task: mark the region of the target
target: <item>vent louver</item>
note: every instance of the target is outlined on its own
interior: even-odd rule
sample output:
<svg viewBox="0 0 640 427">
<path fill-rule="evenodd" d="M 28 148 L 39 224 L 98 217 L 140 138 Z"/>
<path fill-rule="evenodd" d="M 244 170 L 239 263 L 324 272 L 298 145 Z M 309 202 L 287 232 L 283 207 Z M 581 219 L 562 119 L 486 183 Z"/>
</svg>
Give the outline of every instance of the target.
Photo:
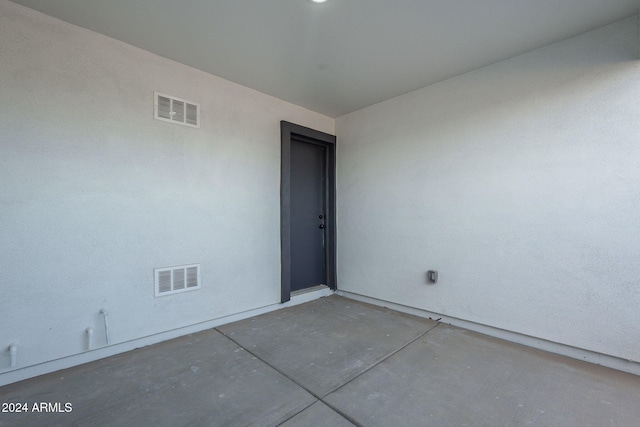
<svg viewBox="0 0 640 427">
<path fill-rule="evenodd" d="M 154 117 L 155 119 L 197 128 L 200 128 L 200 108 L 199 104 L 163 94 L 154 91 Z"/>
<path fill-rule="evenodd" d="M 155 283 L 155 296 L 162 296 L 201 288 L 200 264 L 187 265 L 154 269 Z"/>
</svg>

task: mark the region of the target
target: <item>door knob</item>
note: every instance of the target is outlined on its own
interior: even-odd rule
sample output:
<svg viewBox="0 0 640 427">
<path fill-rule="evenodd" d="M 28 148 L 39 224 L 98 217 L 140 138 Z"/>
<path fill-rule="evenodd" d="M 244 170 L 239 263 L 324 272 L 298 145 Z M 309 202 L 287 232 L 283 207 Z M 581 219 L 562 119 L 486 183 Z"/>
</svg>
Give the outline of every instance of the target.
<svg viewBox="0 0 640 427">
<path fill-rule="evenodd" d="M 320 229 L 324 229 L 325 228 L 325 224 L 320 224 L 319 227 Z"/>
</svg>

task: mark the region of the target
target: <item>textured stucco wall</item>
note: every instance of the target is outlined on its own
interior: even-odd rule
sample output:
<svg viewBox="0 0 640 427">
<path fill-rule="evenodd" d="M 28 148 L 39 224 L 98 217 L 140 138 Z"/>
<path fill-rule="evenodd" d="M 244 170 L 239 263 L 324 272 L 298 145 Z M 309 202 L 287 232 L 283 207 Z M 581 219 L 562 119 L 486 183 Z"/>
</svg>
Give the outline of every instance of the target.
<svg viewBox="0 0 640 427">
<path fill-rule="evenodd" d="M 339 289 L 622 358 L 640 361 L 640 225 L 640 63 L 637 59 L 638 19 L 632 18 L 340 117 L 337 121 L 338 153 Z M 427 286 L 425 275 L 427 269 L 440 270 L 439 284 Z"/>
<path fill-rule="evenodd" d="M 280 120 L 286 120 L 333 134 L 335 121 L 329 118 L 3 0 L 0 4 L 0 278 L 0 350 L 17 341 L 19 347 L 17 369 L 85 351 L 85 328 L 95 328 L 94 343 L 97 348 L 106 343 L 100 309 L 108 309 L 111 341 L 115 344 L 279 302 L 280 282 L 279 186 L 280 182 Z M 171 296 L 154 298 L 153 268 L 201 262 L 203 289 Z M 200 103 L 202 128 L 195 129 L 153 120 L 153 95 L 154 90 Z M 0 373 L 10 371 L 8 352 L 1 350 Z"/>
</svg>

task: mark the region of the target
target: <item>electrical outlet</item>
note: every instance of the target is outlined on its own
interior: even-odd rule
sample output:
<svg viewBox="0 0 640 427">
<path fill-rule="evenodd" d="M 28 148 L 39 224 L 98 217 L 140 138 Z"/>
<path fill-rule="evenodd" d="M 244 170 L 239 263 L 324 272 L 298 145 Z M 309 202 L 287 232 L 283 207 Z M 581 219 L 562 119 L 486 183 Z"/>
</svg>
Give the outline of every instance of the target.
<svg viewBox="0 0 640 427">
<path fill-rule="evenodd" d="M 437 283 L 438 279 L 438 272 L 434 270 L 429 270 L 427 273 L 427 279 L 428 283 Z"/>
</svg>

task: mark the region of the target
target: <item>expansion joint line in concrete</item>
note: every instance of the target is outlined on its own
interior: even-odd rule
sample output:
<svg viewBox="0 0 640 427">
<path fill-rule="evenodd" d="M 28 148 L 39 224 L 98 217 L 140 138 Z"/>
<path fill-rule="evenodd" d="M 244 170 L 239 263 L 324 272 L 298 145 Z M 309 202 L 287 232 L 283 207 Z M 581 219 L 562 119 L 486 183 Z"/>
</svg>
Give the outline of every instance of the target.
<svg viewBox="0 0 640 427">
<path fill-rule="evenodd" d="M 324 404 L 357 427 L 364 427 L 364 426 L 323 399 L 331 393 L 334 393 L 388 359 L 423 337 L 440 325 L 439 321 L 436 325 L 428 329 L 397 349 L 386 355 L 366 369 L 335 389 L 321 396 L 308 389 L 286 373 L 275 367 L 259 356 L 232 338 L 216 328 L 219 333 L 246 351 L 254 357 L 267 365 L 292 382 L 306 391 L 319 401 Z M 283 420 L 281 424 L 294 417 L 317 402 L 314 402 L 309 405 L 301 409 L 298 413 L 294 414 L 286 420 Z"/>
<path fill-rule="evenodd" d="M 325 396 L 339 390 L 354 380 L 358 378 L 369 371 L 388 359 L 423 337 L 438 326 L 441 324 L 439 323 L 425 331 L 409 341 L 405 344 L 382 358 L 371 366 L 355 376 L 334 390 L 326 394 Z"/>
</svg>

